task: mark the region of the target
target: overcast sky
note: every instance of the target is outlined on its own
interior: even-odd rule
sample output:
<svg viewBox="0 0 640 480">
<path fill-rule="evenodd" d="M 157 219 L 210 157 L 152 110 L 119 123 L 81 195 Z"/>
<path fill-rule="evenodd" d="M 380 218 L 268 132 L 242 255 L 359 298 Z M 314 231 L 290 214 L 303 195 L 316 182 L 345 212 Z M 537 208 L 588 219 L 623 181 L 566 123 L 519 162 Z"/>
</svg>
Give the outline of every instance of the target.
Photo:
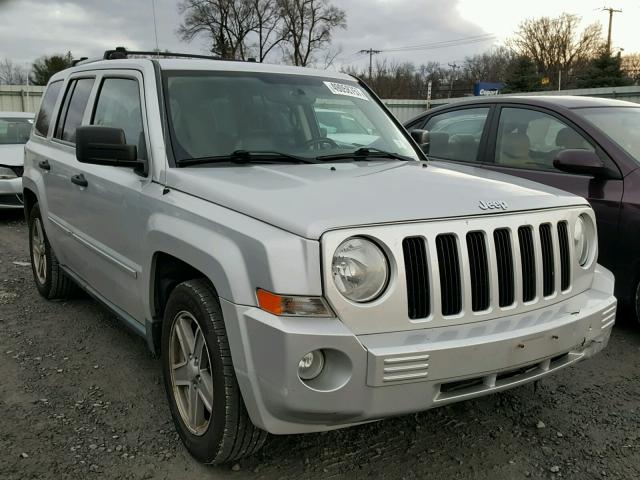
<svg viewBox="0 0 640 480">
<path fill-rule="evenodd" d="M 484 34 L 494 34 L 496 39 L 464 46 L 408 52 L 387 52 L 379 55 L 398 61 L 460 63 L 466 56 L 487 50 L 509 37 L 523 19 L 543 15 L 556 15 L 564 11 L 581 15 L 585 22 L 601 21 L 606 31 L 607 15 L 599 10 L 603 5 L 603 0 L 537 0 L 530 2 L 503 1 L 483 2 L 476 0 L 333 0 L 334 4 L 346 10 L 348 28 L 335 33 L 334 47 L 342 49 L 337 61 L 342 65 L 367 65 L 367 57 L 355 53 L 362 49 L 373 48 L 381 50 L 424 44 Z M 0 57 L 26 63 L 42 55 L 71 51 L 75 57 L 100 55 L 105 49 L 120 45 L 133 49 L 152 49 L 155 45 L 152 16 L 152 0 L 0 0 Z M 175 32 L 180 22 L 176 0 L 156 0 L 159 44 L 162 49 L 200 53 L 206 52 L 206 43 L 200 40 L 189 44 L 179 41 Z M 614 17 L 613 44 L 627 52 L 640 51 L 640 36 L 636 33 L 640 20 L 640 2 L 633 0 L 616 0 L 610 5 L 624 11 Z"/>
</svg>

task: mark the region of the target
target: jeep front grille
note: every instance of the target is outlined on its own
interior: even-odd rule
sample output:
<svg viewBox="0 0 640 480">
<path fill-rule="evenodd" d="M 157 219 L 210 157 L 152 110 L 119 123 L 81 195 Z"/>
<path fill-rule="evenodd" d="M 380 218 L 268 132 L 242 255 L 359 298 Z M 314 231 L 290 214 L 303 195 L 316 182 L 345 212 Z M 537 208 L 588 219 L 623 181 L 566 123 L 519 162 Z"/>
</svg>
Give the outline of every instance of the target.
<svg viewBox="0 0 640 480">
<path fill-rule="evenodd" d="M 518 228 L 518 234 L 520 250 L 522 277 L 522 296 L 523 302 L 530 302 L 536 297 L 536 282 L 535 259 L 532 227 L 528 226 L 523 226 Z"/>
<path fill-rule="evenodd" d="M 568 289 L 570 285 L 570 266 L 571 264 L 570 259 L 569 242 L 567 222 L 565 221 L 560 221 L 557 226 L 559 243 L 561 272 L 561 290 L 564 291 Z"/>
<path fill-rule="evenodd" d="M 489 281 L 489 272 L 486 245 L 483 232 L 477 231 L 467 233 L 467 247 L 470 265 L 471 292 L 472 296 L 472 310 L 475 312 L 486 310 L 489 306 L 490 302 Z"/>
<path fill-rule="evenodd" d="M 430 310 L 429 282 L 428 262 L 425 241 L 423 237 L 408 237 L 403 240 L 403 249 L 406 275 L 409 318 L 413 320 L 420 319 L 428 317 Z"/>
<path fill-rule="evenodd" d="M 466 306 L 467 311 L 480 312 L 490 309 L 493 297 L 500 308 L 511 307 L 516 301 L 533 302 L 537 299 L 536 279 L 538 267 L 542 278 L 541 292 L 545 298 L 556 294 L 556 263 L 559 263 L 560 290 L 565 292 L 570 286 L 570 269 L 571 265 L 567 221 L 559 221 L 556 225 L 557 238 L 554 239 L 553 225 L 548 222 L 542 223 L 535 229 L 529 225 L 519 226 L 515 238 L 510 228 L 497 228 L 492 231 L 471 231 L 466 233 L 463 246 L 460 236 L 453 233 L 440 233 L 435 238 L 437 258 L 430 260 L 428 256 L 428 240 L 423 237 L 405 237 L 402 243 L 405 266 L 409 318 L 415 320 L 429 317 L 431 310 L 430 271 L 436 267 L 439 278 L 440 307 L 443 316 L 452 316 L 461 313 Z M 492 236 L 495 255 L 490 255 L 487 235 Z M 515 275 L 519 269 L 522 282 L 515 282 Z M 519 263 L 515 263 L 514 250 L 519 251 Z M 468 281 L 468 292 L 466 296 L 464 284 Z M 491 280 L 491 276 L 495 276 L 495 284 Z"/>
<path fill-rule="evenodd" d="M 507 228 L 494 229 L 494 239 L 497 263 L 499 299 L 499 307 L 506 307 L 514 304 L 514 281 L 513 258 L 511 243 L 511 237 L 510 232 Z"/>
<path fill-rule="evenodd" d="M 437 252 L 442 298 L 441 297 L 442 313 L 445 316 L 455 315 L 461 312 L 462 306 L 462 292 L 460 272 L 460 265 L 456 235 L 450 234 L 441 234 L 436 237 Z"/>
</svg>

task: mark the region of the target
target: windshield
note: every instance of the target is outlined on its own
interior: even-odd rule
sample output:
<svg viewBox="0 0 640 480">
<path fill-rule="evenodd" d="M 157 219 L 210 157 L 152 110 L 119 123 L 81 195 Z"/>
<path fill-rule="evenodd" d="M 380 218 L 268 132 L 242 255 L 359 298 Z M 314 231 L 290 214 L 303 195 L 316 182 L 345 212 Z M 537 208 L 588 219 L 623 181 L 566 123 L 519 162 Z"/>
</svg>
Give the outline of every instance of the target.
<svg viewBox="0 0 640 480">
<path fill-rule="evenodd" d="M 277 152 L 298 157 L 310 158 L 354 152 L 363 147 L 381 150 L 417 160 L 418 155 L 403 133 L 369 94 L 354 81 L 299 75 L 246 72 L 228 72 L 168 71 L 163 73 L 173 150 L 177 161 L 225 156 L 237 151 L 258 152 Z"/>
<path fill-rule="evenodd" d="M 633 157 L 636 161 L 640 162 L 640 108 L 632 107 L 600 107 L 596 108 L 586 108 L 576 109 L 575 112 L 592 123 L 610 137 L 621 147 Z"/>
<path fill-rule="evenodd" d="M 33 120 L 29 118 L 0 117 L 0 145 L 5 144 L 24 144 L 28 141 L 32 125 L 33 125 Z"/>
</svg>

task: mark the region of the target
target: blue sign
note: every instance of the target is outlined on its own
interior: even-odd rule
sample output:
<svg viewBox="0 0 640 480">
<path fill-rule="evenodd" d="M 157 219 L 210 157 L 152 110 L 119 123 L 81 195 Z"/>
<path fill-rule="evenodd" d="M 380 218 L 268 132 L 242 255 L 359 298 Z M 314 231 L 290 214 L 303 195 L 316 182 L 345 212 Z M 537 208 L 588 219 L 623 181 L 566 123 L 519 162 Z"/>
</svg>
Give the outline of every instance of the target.
<svg viewBox="0 0 640 480">
<path fill-rule="evenodd" d="M 504 88 L 505 84 L 501 82 L 485 82 L 477 81 L 474 86 L 474 96 L 487 96 L 498 95 L 503 87 Z"/>
</svg>

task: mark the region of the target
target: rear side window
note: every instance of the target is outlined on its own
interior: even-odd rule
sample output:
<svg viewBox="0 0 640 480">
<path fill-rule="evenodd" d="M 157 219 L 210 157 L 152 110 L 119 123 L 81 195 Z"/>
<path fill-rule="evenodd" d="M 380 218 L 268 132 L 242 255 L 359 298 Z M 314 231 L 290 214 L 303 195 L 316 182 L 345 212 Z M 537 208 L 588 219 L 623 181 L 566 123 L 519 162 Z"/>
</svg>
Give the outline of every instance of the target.
<svg viewBox="0 0 640 480">
<path fill-rule="evenodd" d="M 42 101 L 35 125 L 35 133 L 41 136 L 47 136 L 55 105 L 63 83 L 62 81 L 57 81 L 52 83 L 51 83 L 47 89 Z"/>
<path fill-rule="evenodd" d="M 59 118 L 56 129 L 55 138 L 70 142 L 75 142 L 75 135 L 77 127 L 81 125 L 82 120 L 94 82 L 94 78 L 72 80 L 67 90 L 62 112 Z"/>
<path fill-rule="evenodd" d="M 139 158 L 146 159 L 145 139 L 143 133 L 143 126 L 139 86 L 137 80 L 121 78 L 107 78 L 102 82 L 91 124 L 122 129 L 125 134 L 126 143 L 137 145 Z"/>
<path fill-rule="evenodd" d="M 451 160 L 472 162 L 477 161 L 479 147 L 489 110 L 488 106 L 479 108 L 471 108 L 447 112 L 431 117 L 423 127 L 430 132 L 430 141 L 428 155 L 439 158 Z"/>
</svg>

